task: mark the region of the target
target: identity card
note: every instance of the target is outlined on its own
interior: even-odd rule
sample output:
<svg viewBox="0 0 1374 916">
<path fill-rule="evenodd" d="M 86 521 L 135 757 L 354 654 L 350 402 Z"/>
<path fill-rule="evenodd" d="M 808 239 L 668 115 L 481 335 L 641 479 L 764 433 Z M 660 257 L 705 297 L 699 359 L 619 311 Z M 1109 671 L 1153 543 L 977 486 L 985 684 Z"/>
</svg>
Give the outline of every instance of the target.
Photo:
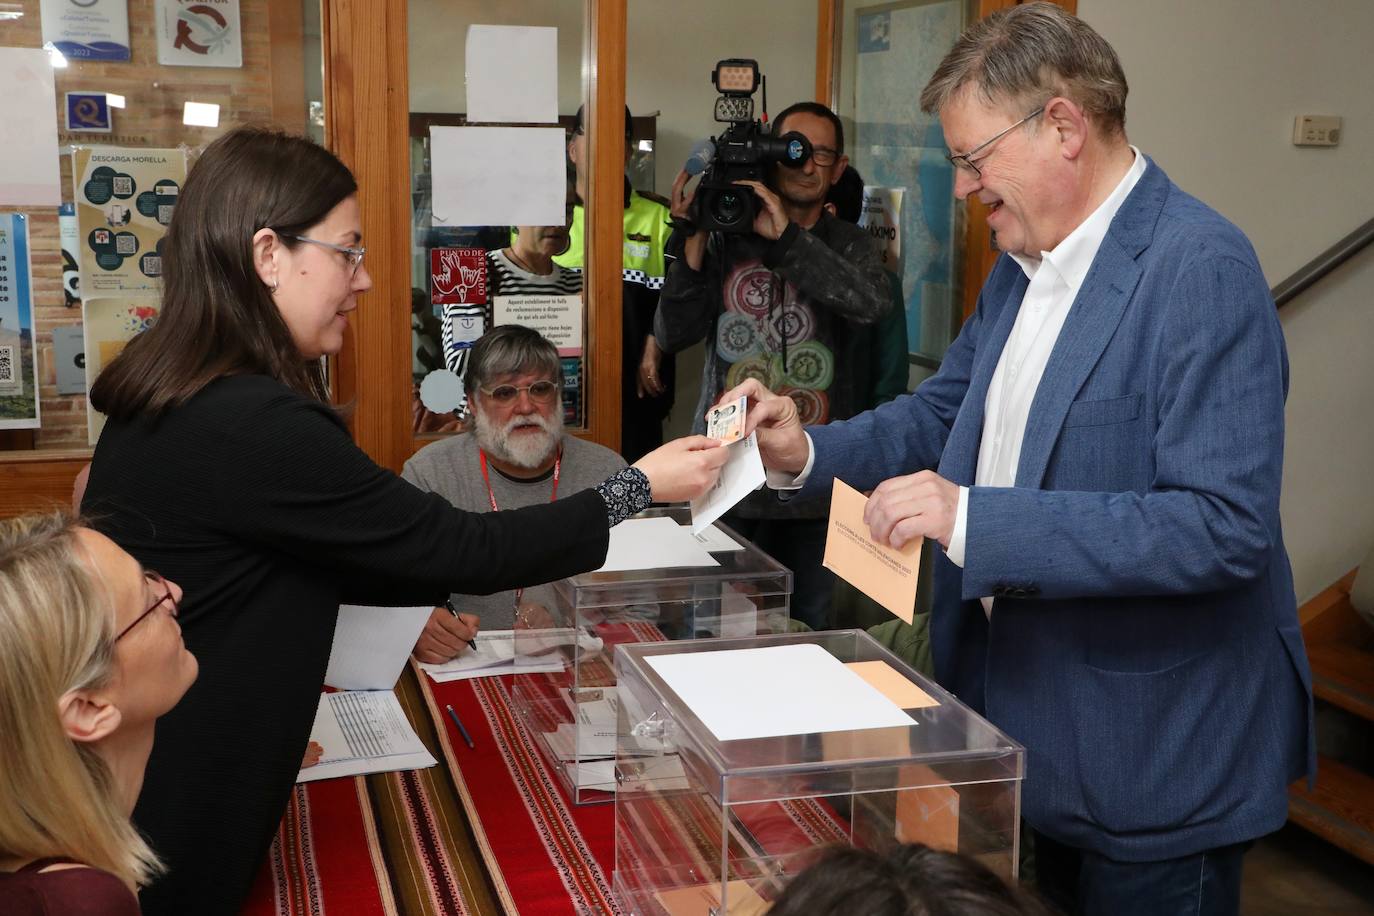
<svg viewBox="0 0 1374 916">
<path fill-rule="evenodd" d="M 737 401 L 717 406 L 708 411 L 706 417 L 706 433 L 708 437 L 721 440 L 727 444 L 733 443 L 744 438 L 745 418 L 747 396 L 740 396 Z"/>
</svg>

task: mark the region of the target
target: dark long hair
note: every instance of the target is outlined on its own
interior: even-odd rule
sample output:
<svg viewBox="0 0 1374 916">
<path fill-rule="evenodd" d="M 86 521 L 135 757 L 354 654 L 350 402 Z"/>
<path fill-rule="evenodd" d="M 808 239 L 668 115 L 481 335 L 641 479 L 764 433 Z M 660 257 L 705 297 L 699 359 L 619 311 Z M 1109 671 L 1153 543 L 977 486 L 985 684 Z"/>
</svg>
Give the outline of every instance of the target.
<svg viewBox="0 0 1374 916">
<path fill-rule="evenodd" d="M 897 846 L 885 855 L 852 847 L 835 847 L 790 882 L 768 912 L 770 916 L 943 916 L 1049 916 L 1049 911 L 1029 895 L 1009 885 L 975 859 L 955 853 L 937 850 L 918 843 Z"/>
<path fill-rule="evenodd" d="M 300 244 L 285 234 L 304 234 L 358 188 L 352 174 L 338 158 L 309 139 L 271 129 L 240 127 L 209 144 L 189 174 L 163 243 L 162 309 L 153 327 L 138 336 L 99 374 L 89 394 L 92 405 L 114 419 L 157 413 L 184 403 L 211 382 L 223 376 L 255 373 L 268 375 L 306 396 L 329 399 L 320 363 L 302 358 L 268 290 L 253 267 L 252 236 L 260 229 L 273 228 L 289 248 Z"/>
</svg>

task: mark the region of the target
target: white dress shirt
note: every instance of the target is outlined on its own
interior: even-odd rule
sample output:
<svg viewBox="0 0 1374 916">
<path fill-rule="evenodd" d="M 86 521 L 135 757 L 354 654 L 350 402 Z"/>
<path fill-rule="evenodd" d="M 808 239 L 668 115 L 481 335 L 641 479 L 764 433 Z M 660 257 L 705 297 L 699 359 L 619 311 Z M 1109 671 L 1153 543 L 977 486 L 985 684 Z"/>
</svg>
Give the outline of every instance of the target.
<svg viewBox="0 0 1374 916">
<path fill-rule="evenodd" d="M 1014 485 L 1028 419 L 1038 386 L 1070 310 L 1115 215 L 1145 170 L 1145 158 L 1132 146 L 1135 157 L 1130 169 L 1099 207 L 1051 251 L 1043 251 L 1038 259 L 1012 254 L 1029 279 L 1015 322 L 999 360 L 986 395 L 984 421 L 974 486 L 989 487 L 1010 487 Z M 968 487 L 961 486 L 953 531 L 946 553 L 950 560 L 962 568 L 966 557 Z M 992 597 L 981 598 L 986 612 L 991 615 Z"/>
</svg>

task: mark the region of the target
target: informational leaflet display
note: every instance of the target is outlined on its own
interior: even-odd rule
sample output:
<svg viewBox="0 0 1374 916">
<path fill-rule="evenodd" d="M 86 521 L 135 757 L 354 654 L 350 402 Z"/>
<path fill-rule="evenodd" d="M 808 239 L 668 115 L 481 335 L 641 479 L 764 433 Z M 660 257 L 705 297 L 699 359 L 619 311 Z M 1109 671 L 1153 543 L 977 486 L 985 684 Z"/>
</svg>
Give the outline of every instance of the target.
<svg viewBox="0 0 1374 916">
<path fill-rule="evenodd" d="M 0 429 L 38 428 L 39 424 L 39 396 L 34 335 L 35 331 L 31 293 L 31 273 L 28 217 L 24 214 L 0 214 Z"/>
<path fill-rule="evenodd" d="M 73 189 L 77 212 L 82 294 L 87 297 L 157 290 L 162 273 L 161 244 L 186 177 L 186 159 L 183 149 L 145 149 L 102 147 L 77 147 L 73 153 Z"/>
<path fill-rule="evenodd" d="M 160 301 L 156 295 L 145 294 L 141 296 L 107 297 L 94 297 L 83 300 L 83 319 L 86 385 L 88 390 L 103 367 L 113 360 L 134 337 L 151 326 L 159 313 Z M 95 445 L 103 428 L 105 417 L 87 402 L 87 424 L 89 445 Z"/>
<path fill-rule="evenodd" d="M 128 23 L 127 0 L 41 0 L 42 35 L 45 46 L 50 44 L 65 57 L 79 60 L 130 61 L 130 47 Z"/>
<path fill-rule="evenodd" d="M 157 61 L 161 65 L 233 68 L 242 67 L 242 37 L 239 0 L 157 0 L 156 15 L 157 45 Z"/>
<path fill-rule="evenodd" d="M 80 304 L 81 296 L 79 250 L 80 252 L 79 228 L 74 204 L 64 202 L 59 209 L 59 234 L 63 267 L 62 275 L 65 307 L 71 308 Z"/>
</svg>

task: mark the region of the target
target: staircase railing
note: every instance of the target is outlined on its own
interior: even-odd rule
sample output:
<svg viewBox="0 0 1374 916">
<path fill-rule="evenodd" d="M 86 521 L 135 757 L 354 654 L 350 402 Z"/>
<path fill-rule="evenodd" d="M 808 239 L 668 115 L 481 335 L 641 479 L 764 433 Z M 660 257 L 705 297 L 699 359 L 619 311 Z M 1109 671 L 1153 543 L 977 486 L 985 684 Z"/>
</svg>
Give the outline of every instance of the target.
<svg viewBox="0 0 1374 916">
<path fill-rule="evenodd" d="M 1374 219 L 1371 219 L 1294 272 L 1291 276 L 1274 287 L 1271 292 L 1277 307 L 1281 308 L 1301 293 L 1326 276 L 1374 241 Z"/>
</svg>

